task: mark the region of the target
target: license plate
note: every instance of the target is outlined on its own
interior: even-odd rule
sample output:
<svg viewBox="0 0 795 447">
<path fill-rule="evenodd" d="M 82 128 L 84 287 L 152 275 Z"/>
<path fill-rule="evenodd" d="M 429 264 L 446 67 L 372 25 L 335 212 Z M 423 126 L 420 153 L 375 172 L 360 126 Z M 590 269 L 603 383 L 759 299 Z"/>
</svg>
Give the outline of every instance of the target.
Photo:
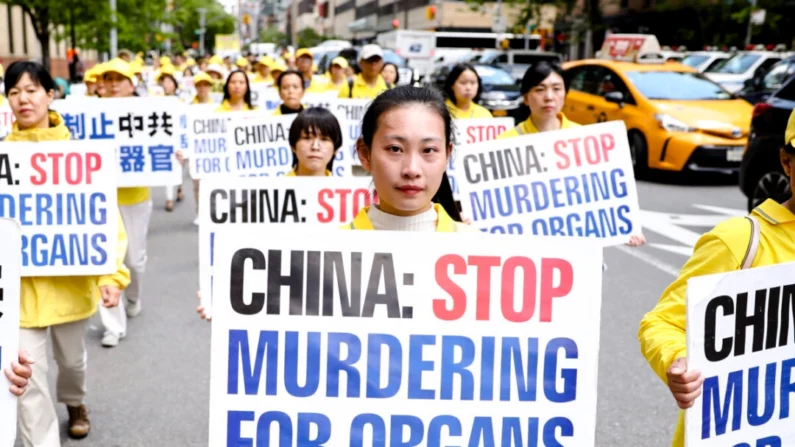
<svg viewBox="0 0 795 447">
<path fill-rule="evenodd" d="M 493 116 L 498 117 L 502 117 L 507 116 L 507 111 L 505 110 L 495 110 L 492 114 Z"/>
<path fill-rule="evenodd" d="M 732 162 L 741 162 L 743 154 L 744 147 L 736 147 L 734 148 L 727 149 L 726 153 L 726 157 L 727 161 Z"/>
</svg>

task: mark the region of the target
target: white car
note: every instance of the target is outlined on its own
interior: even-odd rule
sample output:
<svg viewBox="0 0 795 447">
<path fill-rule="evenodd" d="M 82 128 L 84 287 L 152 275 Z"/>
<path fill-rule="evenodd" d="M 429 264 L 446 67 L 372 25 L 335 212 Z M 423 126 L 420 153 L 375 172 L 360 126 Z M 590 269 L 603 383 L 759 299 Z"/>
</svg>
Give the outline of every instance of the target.
<svg viewBox="0 0 795 447">
<path fill-rule="evenodd" d="M 744 51 L 737 53 L 724 63 L 713 70 L 705 72 L 705 75 L 714 82 L 720 84 L 723 88 L 732 93 L 736 93 L 742 89 L 746 80 L 752 79 L 756 76 L 762 76 L 775 64 L 789 55 L 789 53 L 766 51 Z"/>
<path fill-rule="evenodd" d="M 717 51 L 696 51 L 692 52 L 689 52 L 681 62 L 703 73 L 707 71 L 718 69 L 724 62 L 731 58 L 732 54 L 727 52 Z"/>
</svg>

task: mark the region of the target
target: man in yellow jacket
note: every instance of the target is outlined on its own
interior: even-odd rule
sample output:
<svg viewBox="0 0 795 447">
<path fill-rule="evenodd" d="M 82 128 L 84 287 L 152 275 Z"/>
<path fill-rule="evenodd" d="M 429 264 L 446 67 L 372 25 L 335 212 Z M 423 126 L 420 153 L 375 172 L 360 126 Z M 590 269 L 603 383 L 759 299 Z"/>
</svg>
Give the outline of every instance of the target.
<svg viewBox="0 0 795 447">
<path fill-rule="evenodd" d="M 339 91 L 338 98 L 361 99 L 373 99 L 385 90 L 392 88 L 392 86 L 387 84 L 380 73 L 383 66 L 383 51 L 380 46 L 373 44 L 369 44 L 363 46 L 359 56 L 359 64 L 362 72 L 347 83 L 343 83 Z"/>
<path fill-rule="evenodd" d="M 118 188 L 118 203 L 129 240 L 125 265 L 130 268 L 131 281 L 125 293 L 128 305 L 110 309 L 100 308 L 100 315 L 105 331 L 102 341 L 104 347 L 115 347 L 127 334 L 127 318 L 137 317 L 141 311 L 141 292 L 147 257 L 147 241 L 149 224 L 152 213 L 152 204 L 149 187 Z M 135 88 L 133 70 L 129 64 L 120 59 L 115 59 L 103 65 L 101 75 L 106 85 L 110 97 L 119 98 L 134 96 Z"/>
</svg>

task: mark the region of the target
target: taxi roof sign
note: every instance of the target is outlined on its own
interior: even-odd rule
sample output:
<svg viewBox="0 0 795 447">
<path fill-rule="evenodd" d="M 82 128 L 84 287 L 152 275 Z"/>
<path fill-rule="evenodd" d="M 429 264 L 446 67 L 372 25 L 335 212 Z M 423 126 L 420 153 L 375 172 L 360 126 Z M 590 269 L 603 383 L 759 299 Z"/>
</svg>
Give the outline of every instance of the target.
<svg viewBox="0 0 795 447">
<path fill-rule="evenodd" d="M 600 58 L 605 59 L 637 62 L 640 55 L 654 54 L 658 54 L 662 51 L 655 35 L 637 34 L 611 34 L 606 37 L 599 54 Z"/>
</svg>

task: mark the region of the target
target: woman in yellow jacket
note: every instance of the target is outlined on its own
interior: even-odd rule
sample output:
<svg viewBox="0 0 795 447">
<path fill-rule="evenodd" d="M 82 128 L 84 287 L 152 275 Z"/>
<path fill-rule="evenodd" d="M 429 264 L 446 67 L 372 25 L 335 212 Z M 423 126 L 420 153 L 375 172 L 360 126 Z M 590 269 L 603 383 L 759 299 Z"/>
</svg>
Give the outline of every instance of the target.
<svg viewBox="0 0 795 447">
<path fill-rule="evenodd" d="M 130 283 L 129 272 L 123 263 L 127 242 L 124 226 L 119 218 L 118 243 L 115 255 L 117 272 L 109 276 L 41 277 L 24 277 L 21 282 L 20 321 L 20 348 L 28 351 L 37 361 L 33 366 L 33 374 L 28 389 L 18 400 L 19 434 L 24 446 L 49 447 L 60 446 L 59 424 L 48 386 L 47 343 L 48 328 L 53 341 L 52 347 L 58 367 L 57 400 L 66 404 L 69 417 L 68 432 L 71 437 L 82 438 L 88 435 L 90 426 L 85 405 L 86 385 L 86 332 L 89 318 L 96 312 L 100 299 L 104 307 L 117 307 L 121 290 Z M 54 82 L 48 73 L 40 64 L 32 62 L 16 62 L 9 67 L 4 83 L 5 91 L 16 119 L 11 132 L 4 141 L 38 141 L 68 140 L 72 137 L 59 114 L 48 110 L 54 95 Z"/>
<path fill-rule="evenodd" d="M 100 308 L 100 315 L 104 328 L 102 345 L 109 348 L 117 346 L 120 340 L 127 336 L 127 318 L 133 318 L 140 315 L 143 281 L 147 259 L 147 242 L 149 225 L 152 213 L 151 191 L 149 187 L 130 187 L 128 188 L 118 188 L 118 203 L 128 238 L 128 246 L 124 263 L 130 270 L 130 283 L 125 292 L 127 303 L 126 307 L 120 306 L 114 309 Z M 129 98 L 135 96 L 135 77 L 132 67 L 122 59 L 116 58 L 102 65 L 102 72 L 98 73 L 102 78 L 110 98 Z"/>
<path fill-rule="evenodd" d="M 569 120 L 562 112 L 568 86 L 563 70 L 558 63 L 540 62 L 530 66 L 523 77 L 520 89 L 524 103 L 530 110 L 530 117 L 515 127 L 502 133 L 498 138 L 507 138 L 534 133 L 579 127 L 580 125 Z"/>
<path fill-rule="evenodd" d="M 291 125 L 288 138 L 293 155 L 292 169 L 285 176 L 332 176 L 334 159 L 343 142 L 342 133 L 338 120 L 330 111 L 317 107 L 311 107 L 299 113 Z"/>
<path fill-rule="evenodd" d="M 235 70 L 230 73 L 224 86 L 224 95 L 222 103 L 216 110 L 216 112 L 247 111 L 255 110 L 257 108 L 252 104 L 251 97 L 251 93 L 249 79 L 246 73 L 241 70 Z"/>
<path fill-rule="evenodd" d="M 693 277 L 729 272 L 751 267 L 759 267 L 795 261 L 795 200 L 791 199 L 781 204 L 769 199 L 752 211 L 750 218 L 736 217 L 721 223 L 700 238 L 691 257 L 685 264 L 678 277 L 663 293 L 656 307 L 642 318 L 638 335 L 642 353 L 660 379 L 667 385 L 680 409 L 690 408 L 701 393 L 703 378 L 699 371 L 688 371 L 686 341 L 686 297 L 688 280 Z M 785 145 L 780 151 L 780 162 L 790 182 L 791 188 L 795 191 L 795 146 L 795 112 L 790 117 L 785 136 Z M 680 411 L 672 446 L 684 447 L 684 412 Z M 755 226 L 759 233 L 758 244 L 755 248 L 751 242 Z"/>
<path fill-rule="evenodd" d="M 213 82 L 212 78 L 207 74 L 203 72 L 198 72 L 193 78 L 193 82 L 197 93 L 190 105 L 212 104 L 212 100 L 211 93 Z"/>
<path fill-rule="evenodd" d="M 482 87 L 481 80 L 474 67 L 468 64 L 457 64 L 450 72 L 445 81 L 443 92 L 447 98 L 446 104 L 453 118 L 458 119 L 492 118 L 492 114 L 485 108 L 477 104 L 482 92 Z"/>
<path fill-rule="evenodd" d="M 305 86 L 301 72 L 294 70 L 287 70 L 280 75 L 277 79 L 276 84 L 282 104 L 277 107 L 271 115 L 278 116 L 293 114 L 298 114 L 304 110 L 302 103 L 305 91 Z"/>
<path fill-rule="evenodd" d="M 369 230 L 464 232 L 477 230 L 461 222 L 461 217 L 455 203 L 446 170 L 452 151 L 452 117 L 441 94 L 437 90 L 426 87 L 403 86 L 385 91 L 376 97 L 365 113 L 362 123 L 362 134 L 357 143 L 357 152 L 364 169 L 371 173 L 379 203 L 362 209 L 346 229 Z"/>
</svg>

